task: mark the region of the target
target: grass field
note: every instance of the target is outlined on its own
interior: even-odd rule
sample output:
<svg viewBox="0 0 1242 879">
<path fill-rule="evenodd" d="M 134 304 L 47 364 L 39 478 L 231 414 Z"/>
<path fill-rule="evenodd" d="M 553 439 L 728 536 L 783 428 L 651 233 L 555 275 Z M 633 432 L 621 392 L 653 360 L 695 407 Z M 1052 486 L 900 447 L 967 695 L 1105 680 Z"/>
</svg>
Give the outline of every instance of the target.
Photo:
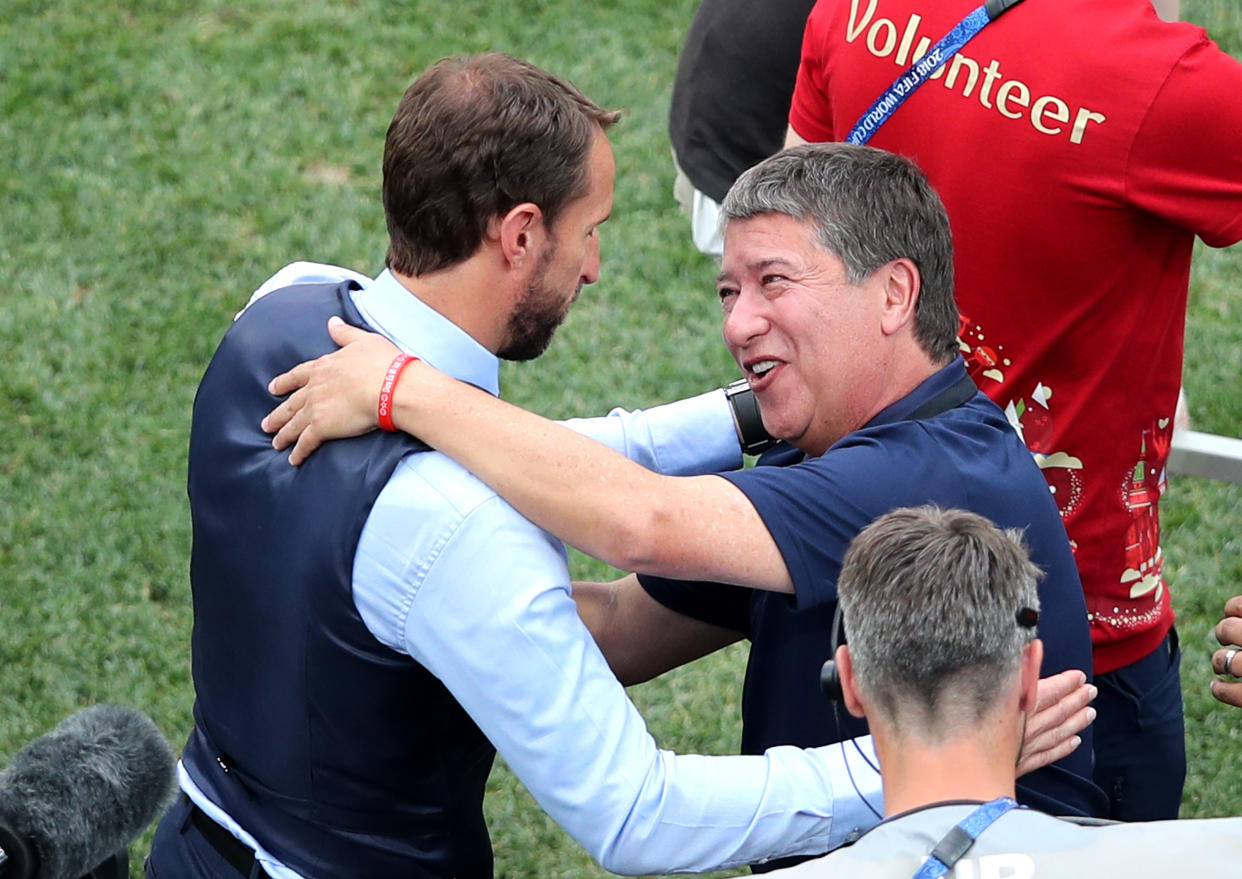
<svg viewBox="0 0 1242 879">
<path fill-rule="evenodd" d="M 376 191 L 383 134 L 398 97 L 415 74 L 440 55 L 496 49 L 517 53 L 572 79 L 603 104 L 625 108 L 626 120 L 613 137 L 618 163 L 617 208 L 604 233 L 604 282 L 587 290 L 549 354 L 536 365 L 505 369 L 506 396 L 550 415 L 588 414 L 682 396 L 728 381 L 736 374 L 719 340 L 711 263 L 693 251 L 673 201 L 665 116 L 676 54 L 695 5 L 693 0 L 510 1 L 423 0 L 419 3 L 137 0 L 122 4 L 4 0 L 0 24 L 0 259 L 7 278 L 0 314 L 0 760 L 80 706 L 113 699 L 148 711 L 178 747 L 190 727 L 188 521 L 184 491 L 187 430 L 194 387 L 220 335 L 254 286 L 287 261 L 308 258 L 374 271 L 382 264 L 385 234 Z M 1242 714 L 1219 708 L 1206 693 L 1212 625 L 1226 596 L 1242 590 L 1242 487 L 1175 478 L 1164 503 L 1166 568 L 1182 630 L 1190 766 L 1183 815 L 1242 814 Z M 1196 428 L 1235 436 L 1242 433 L 1242 252 L 1202 249 L 1194 269 L 1185 376 Z M 725 753 L 735 750 L 743 652 L 734 649 L 634 692 L 659 741 L 680 750 Z M 493 775 L 488 805 L 500 877 L 603 875 L 500 766 Z M 1232 0 L 1185 0 L 1183 17 L 1205 25 L 1228 50 L 1242 57 L 1242 9 Z M 575 557 L 577 575 L 602 576 L 597 565 Z"/>
</svg>

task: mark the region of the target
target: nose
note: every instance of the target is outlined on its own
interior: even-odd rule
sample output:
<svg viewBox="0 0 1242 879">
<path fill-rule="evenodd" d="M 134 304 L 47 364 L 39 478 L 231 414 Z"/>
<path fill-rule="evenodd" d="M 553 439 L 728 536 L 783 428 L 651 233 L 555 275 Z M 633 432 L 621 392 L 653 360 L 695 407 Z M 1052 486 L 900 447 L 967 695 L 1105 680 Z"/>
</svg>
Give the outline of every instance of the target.
<svg viewBox="0 0 1242 879">
<path fill-rule="evenodd" d="M 598 231 L 588 240 L 586 257 L 584 261 L 581 273 L 581 284 L 593 284 L 599 279 L 601 258 L 600 254 L 599 235 Z"/>
<path fill-rule="evenodd" d="M 766 299 L 758 293 L 749 292 L 744 288 L 732 297 L 732 301 L 727 307 L 723 318 L 722 333 L 726 344 L 735 350 L 744 347 L 769 329 L 769 323 L 766 313 Z"/>
</svg>

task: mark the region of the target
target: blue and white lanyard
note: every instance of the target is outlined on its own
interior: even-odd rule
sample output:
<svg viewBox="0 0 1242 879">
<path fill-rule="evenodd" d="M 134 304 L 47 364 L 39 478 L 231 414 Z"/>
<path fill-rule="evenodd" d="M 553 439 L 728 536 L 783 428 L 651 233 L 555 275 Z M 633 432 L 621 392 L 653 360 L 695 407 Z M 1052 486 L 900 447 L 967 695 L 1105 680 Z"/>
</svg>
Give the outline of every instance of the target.
<svg viewBox="0 0 1242 879">
<path fill-rule="evenodd" d="M 865 144 L 913 92 L 987 25 L 1022 0 L 989 0 L 965 17 L 924 56 L 896 79 L 859 119 L 845 140 L 853 144 Z"/>
<path fill-rule="evenodd" d="M 1012 798 L 1002 797 L 980 806 L 947 833 L 936 846 L 913 879 L 936 879 L 949 871 L 973 845 L 981 833 L 1006 813 L 1018 806 Z"/>
</svg>

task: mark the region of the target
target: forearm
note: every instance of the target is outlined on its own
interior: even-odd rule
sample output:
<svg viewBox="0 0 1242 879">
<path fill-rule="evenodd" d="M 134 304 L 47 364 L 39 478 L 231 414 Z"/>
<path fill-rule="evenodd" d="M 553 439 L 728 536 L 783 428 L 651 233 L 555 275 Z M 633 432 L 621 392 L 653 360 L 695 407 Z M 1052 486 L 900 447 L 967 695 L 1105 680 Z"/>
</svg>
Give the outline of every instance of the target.
<svg viewBox="0 0 1242 879">
<path fill-rule="evenodd" d="M 713 477 L 667 477 L 654 474 L 595 441 L 454 380 L 421 363 L 410 366 L 412 380 L 402 380 L 394 396 L 393 423 L 461 463 L 529 519 L 579 549 L 622 570 L 725 582 L 788 591 L 793 589 L 782 557 L 751 504 L 727 481 Z"/>
<path fill-rule="evenodd" d="M 425 365 L 416 363 L 417 381 L 403 380 L 394 396 L 393 423 L 458 461 L 532 521 L 587 553 L 624 570 L 643 560 L 632 557 L 632 548 L 645 542 L 641 532 L 659 527 L 658 499 L 664 479 L 591 439 L 447 377 Z M 626 512 L 622 517 L 611 512 L 618 507 Z"/>
<path fill-rule="evenodd" d="M 740 640 L 742 633 L 690 618 L 665 607 L 649 595 L 634 575 L 609 583 L 575 582 L 572 593 L 579 615 L 620 682 L 626 686 L 642 683 Z"/>
<path fill-rule="evenodd" d="M 596 440 L 646 468 L 665 475 L 698 475 L 737 469 L 742 465 L 741 452 L 731 413 L 723 391 L 718 390 L 642 410 L 613 409 L 606 417 L 571 419 L 560 423 L 578 433 Z"/>
<path fill-rule="evenodd" d="M 790 854 L 815 854 L 839 843 L 865 816 L 843 770 L 843 749 L 778 749 L 757 757 L 683 757 L 658 749 L 641 718 L 580 624 L 565 588 L 567 569 L 553 542 L 493 500 L 471 516 L 494 515 L 465 523 L 433 564 L 411 601 L 404 633 L 406 650 L 443 682 L 546 811 L 608 869 L 626 873 L 706 870 Z M 486 552 L 507 560 L 502 580 L 490 579 L 480 571 L 478 559 Z M 854 765 L 854 776 L 865 786 L 860 766 Z"/>
</svg>

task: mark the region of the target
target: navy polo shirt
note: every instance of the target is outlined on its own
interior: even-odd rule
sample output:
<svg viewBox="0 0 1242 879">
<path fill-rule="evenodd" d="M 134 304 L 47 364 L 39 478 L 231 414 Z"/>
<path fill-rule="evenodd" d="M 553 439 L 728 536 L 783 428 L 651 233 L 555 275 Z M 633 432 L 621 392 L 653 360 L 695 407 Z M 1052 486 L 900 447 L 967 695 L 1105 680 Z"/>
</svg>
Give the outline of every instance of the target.
<svg viewBox="0 0 1242 879">
<path fill-rule="evenodd" d="M 974 511 L 1002 527 L 1022 529 L 1033 560 L 1045 574 L 1039 588 L 1042 609 L 1038 632 L 1045 644 L 1044 677 L 1074 667 L 1091 675 L 1091 645 L 1081 584 L 1062 522 L 1047 484 L 1029 452 L 998 407 L 979 391 L 961 405 L 915 421 L 910 416 L 966 375 L 960 357 L 815 459 L 785 444 L 772 449 L 752 469 L 722 474 L 749 498 L 780 548 L 794 584 L 795 595 L 646 576 L 639 580 L 652 597 L 676 612 L 743 633 L 752 642 L 743 698 L 743 753 L 759 753 L 775 745 L 819 746 L 865 732 L 865 723 L 834 709 L 819 689 L 819 668 L 830 655 L 837 579 L 848 543 L 871 521 L 895 508 L 931 504 Z M 1019 801 L 1055 814 L 1102 814 L 1102 793 L 1093 785 L 1090 729 L 1075 754 L 1019 780 Z"/>
</svg>

